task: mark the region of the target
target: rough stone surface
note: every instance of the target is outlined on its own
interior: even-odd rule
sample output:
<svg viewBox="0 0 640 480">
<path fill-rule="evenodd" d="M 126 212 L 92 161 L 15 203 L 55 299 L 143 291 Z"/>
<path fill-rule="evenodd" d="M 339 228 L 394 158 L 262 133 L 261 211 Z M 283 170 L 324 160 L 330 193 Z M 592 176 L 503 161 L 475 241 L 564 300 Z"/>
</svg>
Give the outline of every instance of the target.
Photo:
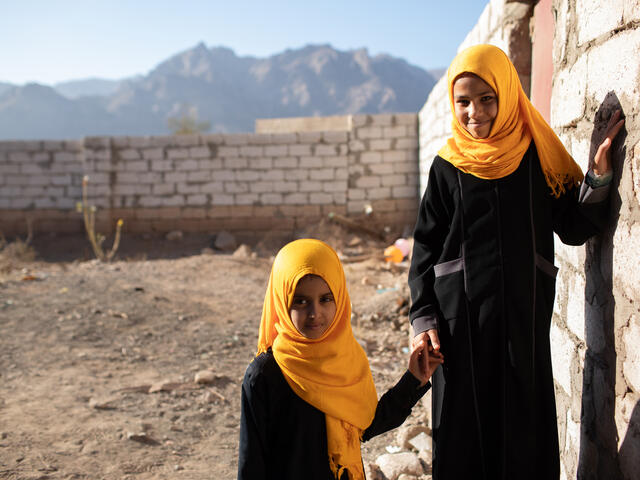
<svg viewBox="0 0 640 480">
<path fill-rule="evenodd" d="M 382 455 L 376 459 L 376 463 L 384 475 L 389 480 L 397 480 L 400 475 L 403 474 L 418 476 L 424 474 L 421 462 L 416 454 L 409 452 L 402 452 L 400 453 L 386 454 Z"/>
</svg>

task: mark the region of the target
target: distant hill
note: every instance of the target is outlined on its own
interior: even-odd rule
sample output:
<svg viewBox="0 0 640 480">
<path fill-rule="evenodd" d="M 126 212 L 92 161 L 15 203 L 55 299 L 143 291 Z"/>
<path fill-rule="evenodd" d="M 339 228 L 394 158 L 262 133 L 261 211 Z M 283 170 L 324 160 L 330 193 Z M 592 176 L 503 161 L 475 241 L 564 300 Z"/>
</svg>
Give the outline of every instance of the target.
<svg viewBox="0 0 640 480">
<path fill-rule="evenodd" d="M 123 80 L 111 80 L 96 78 L 87 78 L 89 79 L 74 80 L 58 83 L 53 86 L 55 90 L 62 95 L 70 99 L 73 99 L 85 96 L 106 96 L 111 95 L 116 92 Z"/>
<path fill-rule="evenodd" d="M 2 95 L 5 91 L 14 86 L 15 85 L 7 83 L 1 82 L 0 83 L 0 95 Z"/>
<path fill-rule="evenodd" d="M 255 119 L 297 116 L 320 116 L 363 113 L 416 112 L 421 108 L 437 79 L 426 71 L 401 59 L 385 55 L 369 56 L 366 49 L 339 51 L 328 45 L 311 45 L 295 50 L 288 50 L 267 58 L 239 57 L 230 49 L 221 47 L 209 48 L 202 44 L 173 56 L 158 65 L 147 75 L 118 81 L 92 79 L 64 82 L 54 88 L 33 84 L 18 86 L 0 83 L 0 139 L 75 138 L 91 135 L 147 135 L 168 133 L 167 120 L 189 109 L 196 110 L 199 120 L 211 122 L 211 132 L 238 132 L 253 131 Z"/>
</svg>

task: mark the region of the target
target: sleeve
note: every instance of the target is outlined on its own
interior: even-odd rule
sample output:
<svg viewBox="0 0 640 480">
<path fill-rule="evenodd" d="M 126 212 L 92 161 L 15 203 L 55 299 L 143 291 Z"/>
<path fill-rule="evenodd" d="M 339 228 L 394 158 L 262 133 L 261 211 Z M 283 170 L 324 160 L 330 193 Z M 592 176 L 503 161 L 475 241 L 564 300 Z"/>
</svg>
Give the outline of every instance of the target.
<svg viewBox="0 0 640 480">
<path fill-rule="evenodd" d="M 241 398 L 241 411 L 238 468 L 238 480 L 259 480 L 267 478 L 266 458 L 267 432 L 267 419 L 266 385 L 260 371 L 250 365 L 243 380 Z"/>
<path fill-rule="evenodd" d="M 411 305 L 409 314 L 414 336 L 427 330 L 437 328 L 437 317 L 438 305 L 433 288 L 435 279 L 434 268 L 442 252 L 443 246 L 449 227 L 450 221 L 440 187 L 437 180 L 436 171 L 437 167 L 435 161 L 429 173 L 428 183 L 420 205 L 414 233 L 414 243 L 408 281 L 411 295 Z"/>
<path fill-rule="evenodd" d="M 589 170 L 579 190 L 575 189 L 570 190 L 554 200 L 553 215 L 553 228 L 563 243 L 570 245 L 580 245 L 594 235 L 602 231 L 608 222 L 609 198 L 611 183 L 611 178 L 598 178 Z"/>
<path fill-rule="evenodd" d="M 411 410 L 422 396 L 427 392 L 431 385 L 428 381 L 423 387 L 419 386 L 420 382 L 407 370 L 397 384 L 386 392 L 380 399 L 377 406 L 374 418 L 370 426 L 364 431 L 362 440 L 366 441 L 401 425 L 411 413 Z"/>
</svg>

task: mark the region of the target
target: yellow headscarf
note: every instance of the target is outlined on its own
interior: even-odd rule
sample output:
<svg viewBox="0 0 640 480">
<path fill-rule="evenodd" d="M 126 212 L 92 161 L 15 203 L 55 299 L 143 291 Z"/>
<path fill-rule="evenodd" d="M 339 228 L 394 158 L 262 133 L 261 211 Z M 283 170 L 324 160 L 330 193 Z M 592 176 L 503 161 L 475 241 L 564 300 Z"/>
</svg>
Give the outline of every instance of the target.
<svg viewBox="0 0 640 480">
<path fill-rule="evenodd" d="M 325 413 L 330 467 L 337 479 L 346 468 L 350 479 L 364 479 L 360 448 L 360 440 L 363 430 L 371 424 L 377 404 L 377 396 L 367 357 L 365 353 L 354 337 L 351 328 L 351 305 L 342 266 L 336 253 L 326 244 L 316 239 L 302 239 L 290 243 L 281 249 L 274 261 L 265 297 L 258 341 L 258 353 L 264 352 L 271 346 L 276 360 L 286 380 L 295 393 L 312 406 Z M 298 281 L 306 275 L 311 274 L 321 276 L 331 289 L 336 305 L 336 313 L 333 323 L 319 339 L 308 339 L 298 332 L 290 317 L 289 310 Z"/>
<path fill-rule="evenodd" d="M 543 172 L 547 183 L 556 197 L 565 191 L 566 186 L 572 187 L 582 181 L 583 177 L 582 171 L 566 150 L 555 133 L 531 103 L 522 89 L 516 69 L 503 51 L 497 47 L 490 45 L 477 45 L 465 49 L 456 56 L 447 72 L 449 98 L 452 112 L 454 112 L 453 83 L 462 73 L 472 73 L 478 76 L 492 88 L 497 95 L 498 101 L 498 112 L 488 137 L 484 139 L 476 139 L 459 123 L 454 114 L 452 124 L 453 135 L 438 154 L 462 171 L 484 179 L 495 179 L 502 178 L 514 172 L 517 168 L 532 139 L 535 143 Z"/>
</svg>

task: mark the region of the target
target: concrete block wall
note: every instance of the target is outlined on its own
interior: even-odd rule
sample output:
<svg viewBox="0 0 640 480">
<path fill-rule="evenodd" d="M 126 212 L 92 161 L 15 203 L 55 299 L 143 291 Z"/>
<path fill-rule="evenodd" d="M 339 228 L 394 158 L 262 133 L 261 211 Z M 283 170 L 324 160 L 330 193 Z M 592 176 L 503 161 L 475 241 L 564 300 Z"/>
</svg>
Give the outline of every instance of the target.
<svg viewBox="0 0 640 480">
<path fill-rule="evenodd" d="M 89 203 L 98 207 L 98 228 L 110 231 L 119 217 L 124 219 L 126 232 L 164 232 L 177 229 L 189 232 L 215 232 L 223 229 L 254 238 L 255 232 L 276 230 L 291 233 L 326 216 L 330 211 L 348 215 L 361 215 L 366 205 L 372 205 L 377 220 L 399 232 L 415 222 L 418 195 L 417 138 L 417 114 L 385 114 L 350 116 L 343 124 L 351 126 L 348 131 L 317 131 L 169 136 L 165 137 L 89 137 L 77 142 L 0 142 L 0 172 L 4 172 L 0 193 L 0 230 L 6 235 L 25 232 L 25 216 L 32 218 L 35 231 L 82 231 L 81 216 L 72 210 L 81 197 L 82 175 L 89 177 Z"/>
<path fill-rule="evenodd" d="M 640 64 L 636 61 L 640 47 L 640 7 L 637 1 L 615 0 L 607 3 L 606 9 L 599 0 L 555 0 L 552 5 L 556 21 L 553 57 L 555 69 L 551 102 L 551 124 L 579 164 L 586 170 L 602 137 L 602 132 L 610 113 L 621 107 L 626 118 L 625 130 L 614 147 L 613 160 L 615 174 L 609 225 L 603 234 L 589 241 L 585 247 L 568 247 L 557 242 L 556 264 L 560 267 L 552 336 L 563 478 L 637 478 L 640 471 L 640 308 L 640 134 Z"/>
<path fill-rule="evenodd" d="M 534 1 L 492 0 L 486 6 L 476 24 L 458 48 L 458 52 L 470 46 L 483 43 L 493 44 L 504 50 L 515 65 L 525 92 L 529 92 L 531 80 L 531 42 L 529 32 L 529 25 Z M 419 113 L 420 171 L 420 191 L 424 192 L 431 163 L 437 152 L 451 134 L 452 115 L 448 97 L 446 73 L 433 88 L 425 104 Z"/>
</svg>

